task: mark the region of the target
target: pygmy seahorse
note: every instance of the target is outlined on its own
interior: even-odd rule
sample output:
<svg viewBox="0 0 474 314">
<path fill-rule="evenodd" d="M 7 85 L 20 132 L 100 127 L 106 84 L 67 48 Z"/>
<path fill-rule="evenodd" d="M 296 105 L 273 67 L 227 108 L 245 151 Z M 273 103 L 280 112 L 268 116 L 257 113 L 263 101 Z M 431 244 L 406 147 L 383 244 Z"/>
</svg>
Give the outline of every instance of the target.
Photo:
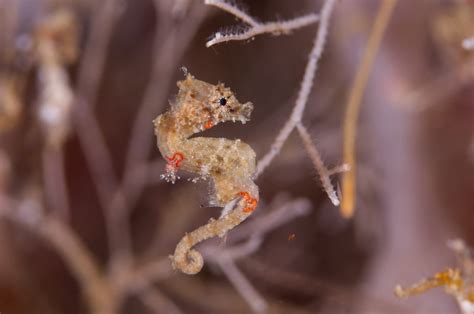
<svg viewBox="0 0 474 314">
<path fill-rule="evenodd" d="M 210 219 L 208 223 L 185 235 L 178 244 L 171 259 L 173 267 L 187 274 L 197 274 L 203 266 L 202 254 L 191 248 L 204 240 L 216 236 L 222 237 L 229 231 L 246 219 L 257 206 L 258 198 L 258 187 L 252 180 L 255 170 L 255 152 L 249 145 L 238 139 L 234 140 L 222 138 L 190 137 L 194 134 L 201 132 L 225 121 L 239 121 L 244 124 L 249 120 L 253 105 L 249 102 L 242 104 L 238 101 L 232 91 L 221 83 L 214 85 L 196 79 L 188 73 L 185 79 L 177 83 L 179 91 L 175 101 L 171 103 L 171 109 L 154 120 L 155 130 L 159 150 L 167 162 L 165 179 L 174 183 L 178 169 L 184 170 L 212 180 L 214 190 L 211 196 L 211 205 L 222 207 L 234 200 L 239 199 L 233 210 L 225 210 L 219 219 Z"/>
</svg>

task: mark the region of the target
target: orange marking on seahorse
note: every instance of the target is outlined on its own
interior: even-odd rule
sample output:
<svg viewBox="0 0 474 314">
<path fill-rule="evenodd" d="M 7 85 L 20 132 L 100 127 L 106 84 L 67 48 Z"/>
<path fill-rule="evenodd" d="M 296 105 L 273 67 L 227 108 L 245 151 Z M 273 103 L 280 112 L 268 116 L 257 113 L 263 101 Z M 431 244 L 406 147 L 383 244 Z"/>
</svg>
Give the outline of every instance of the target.
<svg viewBox="0 0 474 314">
<path fill-rule="evenodd" d="M 206 130 L 212 128 L 213 126 L 213 122 L 212 120 L 208 120 L 205 124 L 204 126 L 204 130 L 205 128 Z"/>
<path fill-rule="evenodd" d="M 178 152 L 177 152 L 171 157 L 166 157 L 169 163 L 177 168 L 181 167 L 180 166 L 180 163 L 184 160 L 184 156 L 182 153 Z"/>
<path fill-rule="evenodd" d="M 249 206 L 245 207 L 243 210 L 244 212 L 249 213 L 253 212 L 255 209 L 258 203 L 256 199 L 252 197 L 251 196 L 248 192 L 239 192 L 238 195 L 239 195 L 247 202 Z"/>
</svg>

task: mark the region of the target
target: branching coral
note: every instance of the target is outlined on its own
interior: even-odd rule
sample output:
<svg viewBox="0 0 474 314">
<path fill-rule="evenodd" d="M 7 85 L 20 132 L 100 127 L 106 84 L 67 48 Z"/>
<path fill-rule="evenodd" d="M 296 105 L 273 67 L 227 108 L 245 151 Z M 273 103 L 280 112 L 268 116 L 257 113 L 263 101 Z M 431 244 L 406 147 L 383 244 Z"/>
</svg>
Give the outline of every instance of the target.
<svg viewBox="0 0 474 314">
<path fill-rule="evenodd" d="M 315 14 L 310 14 L 286 21 L 282 21 L 262 23 L 258 21 L 253 17 L 249 15 L 242 9 L 233 4 L 223 0 L 205 0 L 205 4 L 214 6 L 228 12 L 244 22 L 250 26 L 240 31 L 224 31 L 216 32 L 206 44 L 207 48 L 217 44 L 230 41 L 238 41 L 250 39 L 257 35 L 268 33 L 275 35 L 284 34 L 288 34 L 293 30 L 298 29 L 317 22 L 319 20 L 319 16 Z"/>
</svg>

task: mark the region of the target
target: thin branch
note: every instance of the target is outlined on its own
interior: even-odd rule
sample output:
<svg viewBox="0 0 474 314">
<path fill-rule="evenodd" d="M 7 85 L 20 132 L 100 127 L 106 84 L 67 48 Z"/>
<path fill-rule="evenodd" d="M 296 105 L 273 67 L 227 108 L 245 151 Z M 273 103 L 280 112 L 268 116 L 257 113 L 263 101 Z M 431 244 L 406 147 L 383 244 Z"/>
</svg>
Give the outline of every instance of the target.
<svg viewBox="0 0 474 314">
<path fill-rule="evenodd" d="M 180 20 L 184 18 L 187 14 L 192 4 L 192 0 L 175 0 L 172 7 L 171 11 L 174 18 Z"/>
<path fill-rule="evenodd" d="M 208 244 L 202 248 L 202 252 L 210 262 L 219 265 L 219 261 L 222 262 L 239 259 L 253 253 L 258 249 L 265 234 L 294 219 L 303 215 L 307 215 L 311 208 L 311 204 L 307 199 L 299 198 L 281 204 L 274 210 L 251 221 L 233 232 L 226 241 L 226 244 L 235 243 L 243 240 L 248 239 L 245 243 L 223 248 L 212 244 Z M 149 288 L 153 282 L 167 278 L 173 273 L 168 258 L 153 261 L 138 268 L 130 278 L 131 282 L 129 286 L 138 293 Z M 229 277 L 230 282 L 239 290 L 243 287 L 235 282 L 238 282 Z M 255 300 L 254 296 L 259 294 L 250 293 L 251 297 L 247 300 L 250 305 L 254 299 Z M 234 272 L 231 276 L 236 274 Z M 239 272 L 242 277 L 243 275 Z"/>
<path fill-rule="evenodd" d="M 341 164 L 343 165 L 336 166 L 332 168 L 327 170 L 327 175 L 330 176 L 341 173 L 348 171 L 350 169 L 349 165 L 345 164 Z"/>
<path fill-rule="evenodd" d="M 158 289 L 154 288 L 150 288 L 145 291 L 139 295 L 139 296 L 143 303 L 145 305 L 154 313 L 160 313 L 179 314 L 183 313 L 175 303 L 174 303 L 161 293 Z"/>
<path fill-rule="evenodd" d="M 297 124 L 297 129 L 300 136 L 303 142 L 305 148 L 318 174 L 324 189 L 334 206 L 339 206 L 340 202 L 336 192 L 331 182 L 330 175 L 329 171 L 324 164 L 318 151 L 312 141 L 310 135 L 306 129 L 301 122 Z"/>
<path fill-rule="evenodd" d="M 350 170 L 344 173 L 342 179 L 342 202 L 340 210 L 342 216 L 348 218 L 352 217 L 355 205 L 356 175 L 356 171 L 355 142 L 357 123 L 361 102 L 374 61 L 386 28 L 396 2 L 396 0 L 384 0 L 381 4 L 376 17 L 364 54 L 362 62 L 359 67 L 351 89 L 345 115 L 344 126 L 343 158 L 345 164 L 349 165 Z"/>
<path fill-rule="evenodd" d="M 229 243 L 233 243 L 244 240 L 251 235 L 260 237 L 273 230 L 287 223 L 292 220 L 309 214 L 312 208 L 311 202 L 307 199 L 303 198 L 298 198 L 284 203 L 280 205 L 275 209 L 261 216 L 258 216 L 254 219 L 243 225 L 232 233 L 227 241 Z"/>
<path fill-rule="evenodd" d="M 244 226 L 245 230 L 236 230 L 225 244 L 235 243 L 247 238 L 244 243 L 226 247 L 218 246 L 208 246 L 203 248 L 203 253 L 210 262 L 218 265 L 238 292 L 255 312 L 264 312 L 268 306 L 264 299 L 241 272 L 235 264 L 236 260 L 250 255 L 257 251 L 263 240 L 263 236 L 268 232 L 273 230 L 299 216 L 308 213 L 311 207 L 311 203 L 305 199 L 298 199 L 284 203 L 275 210 L 256 219 L 250 223 Z"/>
<path fill-rule="evenodd" d="M 105 140 L 96 120 L 92 109 L 95 104 L 103 73 L 108 44 L 109 44 L 113 28 L 118 17 L 117 10 L 119 0 L 106 0 L 101 4 L 99 9 L 92 19 L 92 26 L 89 32 L 89 36 L 81 60 L 76 91 L 76 99 L 74 107 L 76 114 L 72 115 L 76 118 L 76 129 L 82 146 L 96 183 L 103 205 L 111 199 L 117 185 L 116 179 L 112 166 L 112 159 L 106 145 Z"/>
<path fill-rule="evenodd" d="M 147 85 L 143 100 L 133 123 L 126 156 L 124 174 L 121 185 L 124 195 L 120 195 L 120 190 L 117 190 L 119 198 L 125 197 L 127 206 L 123 206 L 114 211 L 114 216 L 119 225 L 124 225 L 128 223 L 130 213 L 133 209 L 143 190 L 149 182 L 148 178 L 149 172 L 147 160 L 152 146 L 153 130 L 150 117 L 154 117 L 165 103 L 171 83 L 170 78 L 177 67 L 176 64 L 185 52 L 200 24 L 204 20 L 206 13 L 201 7 L 197 7 L 194 16 L 183 19 L 181 27 L 176 27 L 169 19 L 165 19 L 157 28 L 154 43 L 153 55 L 157 56 L 154 62 L 151 77 Z M 126 229 L 121 231 L 120 236 L 127 239 L 130 243 L 130 231 L 128 225 Z"/>
<path fill-rule="evenodd" d="M 474 80 L 474 62 L 471 61 L 460 67 L 451 68 L 447 71 L 436 74 L 433 79 L 412 90 L 400 93 L 400 92 L 392 96 L 397 98 L 397 101 L 403 109 L 416 113 L 421 113 L 435 105 L 441 103 L 449 97 L 463 89 Z"/>
<path fill-rule="evenodd" d="M 261 23 L 234 5 L 222 0 L 206 0 L 205 4 L 214 6 L 223 10 L 235 16 L 250 26 L 249 28 L 241 32 L 216 32 L 210 40 L 206 42 L 206 47 L 210 47 L 216 44 L 231 41 L 238 41 L 250 39 L 257 35 L 268 33 L 276 35 L 289 33 L 293 30 L 301 28 L 317 22 L 319 21 L 319 16 L 315 14 L 309 14 L 286 21 Z"/>
<path fill-rule="evenodd" d="M 112 166 L 112 158 L 105 143 L 105 139 L 96 119 L 91 110 L 85 101 L 78 100 L 75 105 L 74 121 L 77 134 L 88 165 L 90 169 L 94 185 L 95 184 L 101 206 L 105 208 L 111 200 L 117 185 L 117 180 L 115 172 Z"/>
<path fill-rule="evenodd" d="M 61 222 L 53 217 L 47 217 L 42 214 L 40 205 L 30 200 L 26 200 L 22 202 L 17 202 L 0 197 L 0 216 L 19 224 L 27 228 L 52 245 L 55 250 L 60 256 L 79 282 L 84 292 L 85 298 L 93 313 L 98 314 L 112 314 L 116 312 L 120 302 L 115 296 L 113 288 L 109 285 L 103 276 L 99 267 L 93 256 L 85 246 L 77 235 L 68 225 Z M 11 207 L 19 207 L 14 209 Z"/>
<path fill-rule="evenodd" d="M 172 269 L 169 257 L 159 259 L 155 259 L 141 266 L 134 270 L 129 278 L 129 283 L 125 286 L 129 287 L 130 292 L 137 291 L 135 292 L 144 290 L 148 288 L 155 282 L 169 277 L 174 273 Z"/>
<path fill-rule="evenodd" d="M 223 10 L 233 15 L 251 26 L 256 26 L 260 24 L 258 21 L 249 15 L 241 9 L 232 4 L 229 3 L 224 0 L 205 0 L 203 4 L 214 6 Z"/>
<path fill-rule="evenodd" d="M 70 217 L 70 213 L 68 193 L 65 173 L 64 156 L 62 148 L 45 148 L 42 158 L 43 160 L 43 177 L 45 192 L 49 205 L 53 209 L 54 215 L 63 221 L 69 221 Z"/>
<path fill-rule="evenodd" d="M 113 29 L 119 16 L 118 12 L 119 0 L 106 0 L 97 2 L 99 8 L 94 15 L 91 23 L 92 25 L 88 35 L 89 36 L 86 44 L 82 58 L 80 71 L 78 76 L 77 95 L 86 101 L 81 105 L 94 107 L 100 85 L 107 53 L 107 49 L 110 41 Z"/>
<path fill-rule="evenodd" d="M 81 62 L 78 77 L 78 81 L 76 89 L 76 98 L 74 107 L 75 115 L 74 113 L 76 130 L 94 179 L 102 206 L 105 208 L 112 198 L 117 186 L 117 179 L 112 166 L 112 158 L 106 145 L 104 137 L 96 120 L 92 109 L 96 101 L 98 91 L 102 77 L 108 45 L 110 40 L 112 29 L 118 16 L 116 12 L 118 4 L 118 0 L 106 0 L 94 16 L 92 21 L 92 25 Z"/>
<path fill-rule="evenodd" d="M 284 202 L 280 204 L 274 209 L 263 215 L 259 216 L 232 232 L 226 240 L 226 247 L 216 246 L 213 244 L 208 244 L 202 247 L 202 253 L 206 258 L 215 263 L 218 258 L 227 258 L 238 259 L 251 254 L 256 251 L 260 245 L 263 238 L 267 233 L 301 216 L 308 215 L 311 210 L 311 202 L 304 198 L 298 198 L 293 200 Z M 245 240 L 246 241 L 243 245 L 239 244 L 233 246 L 231 245 Z"/>
<path fill-rule="evenodd" d="M 118 0 L 108 0 L 101 4 L 99 10 L 94 17 L 79 72 L 76 93 L 74 121 L 75 127 L 95 184 L 101 206 L 104 210 L 109 248 L 113 256 L 121 256 L 121 258 L 112 258 L 113 261 L 127 259 L 130 243 L 124 231 L 129 227 L 117 219 L 115 213 L 126 206 L 125 199 L 120 191 L 117 177 L 113 167 L 113 159 L 106 144 L 103 134 L 93 113 L 93 105 L 95 104 L 103 73 L 107 49 L 115 23 L 118 17 Z"/>
<path fill-rule="evenodd" d="M 146 171 L 141 171 L 142 177 L 136 170 L 137 165 L 145 165 L 150 149 L 152 135 L 153 137 L 151 118 L 155 116 L 157 111 L 164 105 L 171 83 L 170 77 L 175 70 L 175 63 L 174 56 L 176 41 L 178 41 L 178 30 L 168 25 L 161 25 L 157 28 L 154 43 L 153 55 L 156 56 L 152 69 L 151 77 L 147 85 L 143 98 L 133 122 L 126 156 L 123 183 L 124 189 L 128 191 L 128 197 L 130 200 L 138 198 L 143 180 L 143 176 L 146 175 Z"/>
<path fill-rule="evenodd" d="M 97 264 L 82 242 L 68 226 L 55 219 L 46 218 L 43 223 L 39 226 L 38 232 L 53 245 L 80 283 L 91 307 L 94 313 L 100 314 L 115 313 L 120 303 L 114 296 L 114 291 L 102 274 Z"/>
<path fill-rule="evenodd" d="M 99 201 L 104 212 L 109 248 L 112 255 L 126 255 L 131 242 L 125 237 L 126 233 L 127 225 L 121 223 L 115 213 L 125 207 L 124 198 L 118 189 L 118 181 L 112 166 L 112 158 L 105 144 L 105 140 L 96 119 L 93 115 L 90 107 L 81 102 L 75 107 L 82 106 L 82 109 L 78 110 L 75 115 L 76 130 L 84 152 L 96 188 Z"/>
<path fill-rule="evenodd" d="M 282 288 L 297 293 L 318 296 L 324 294 L 326 300 L 346 307 L 350 310 L 353 309 L 355 304 L 358 306 L 365 304 L 370 305 L 373 310 L 378 309 L 380 313 L 410 313 L 415 311 L 411 308 L 370 295 L 358 293 L 354 296 L 354 291 L 343 286 L 337 285 L 328 281 L 324 281 L 319 278 L 313 277 L 300 273 L 295 269 L 288 270 L 276 267 L 270 263 L 264 263 L 255 257 L 250 257 L 245 260 L 244 265 L 246 272 L 250 273 L 255 277 L 269 285 Z"/>
<path fill-rule="evenodd" d="M 242 244 L 238 244 L 224 249 L 220 250 L 213 255 L 215 259 L 220 260 L 232 260 L 234 261 L 255 253 L 260 247 L 263 241 L 263 237 L 259 235 L 251 235 L 247 241 Z"/>
<path fill-rule="evenodd" d="M 329 22 L 332 10 L 336 0 L 326 0 L 322 8 L 320 16 L 321 16 L 319 28 L 314 41 L 313 47 L 309 56 L 304 75 L 295 105 L 291 115 L 275 139 L 270 150 L 258 161 L 255 177 L 257 178 L 270 164 L 275 156 L 280 152 L 283 145 L 294 128 L 300 122 L 310 93 L 312 88 L 314 79 L 317 69 L 318 62 L 323 52 L 329 27 Z"/>
<path fill-rule="evenodd" d="M 250 306 L 254 312 L 259 313 L 265 312 L 268 307 L 268 305 L 264 299 L 253 286 L 237 267 L 232 259 L 228 258 L 222 258 L 217 261 L 220 267 L 231 283 L 238 292 Z"/>
</svg>

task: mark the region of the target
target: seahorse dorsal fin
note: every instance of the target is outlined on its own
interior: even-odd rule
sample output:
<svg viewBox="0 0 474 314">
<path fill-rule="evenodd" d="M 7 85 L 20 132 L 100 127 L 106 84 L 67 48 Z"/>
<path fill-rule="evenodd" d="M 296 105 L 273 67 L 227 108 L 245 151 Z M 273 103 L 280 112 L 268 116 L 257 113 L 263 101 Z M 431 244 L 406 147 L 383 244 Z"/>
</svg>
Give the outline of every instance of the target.
<svg viewBox="0 0 474 314">
<path fill-rule="evenodd" d="M 192 75 L 188 73 L 185 79 L 177 82 L 177 85 L 179 89 L 175 102 L 172 106 L 176 109 L 182 108 L 184 106 L 190 104 L 190 100 L 197 99 L 206 99 L 214 85 L 208 83 L 197 79 Z"/>
</svg>

